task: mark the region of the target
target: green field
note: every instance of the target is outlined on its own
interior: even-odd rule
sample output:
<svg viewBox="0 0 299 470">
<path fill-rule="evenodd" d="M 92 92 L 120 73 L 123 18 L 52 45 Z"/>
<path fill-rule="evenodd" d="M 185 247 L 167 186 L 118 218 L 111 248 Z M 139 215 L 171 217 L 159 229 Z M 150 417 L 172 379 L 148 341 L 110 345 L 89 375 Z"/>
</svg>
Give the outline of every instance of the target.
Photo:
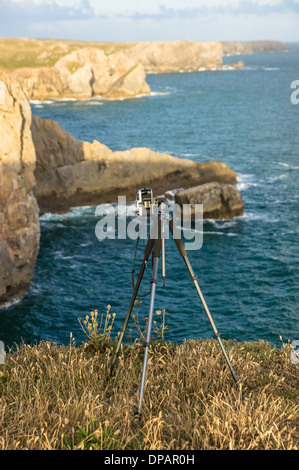
<svg viewBox="0 0 299 470">
<path fill-rule="evenodd" d="M 22 67 L 32 67 L 53 66 L 60 58 L 73 51 L 85 47 L 94 47 L 103 50 L 106 54 L 110 54 L 131 46 L 131 43 L 113 43 L 97 42 L 79 41 L 63 40 L 43 39 L 9 38 L 0 38 L 0 66 L 10 70 Z"/>
</svg>

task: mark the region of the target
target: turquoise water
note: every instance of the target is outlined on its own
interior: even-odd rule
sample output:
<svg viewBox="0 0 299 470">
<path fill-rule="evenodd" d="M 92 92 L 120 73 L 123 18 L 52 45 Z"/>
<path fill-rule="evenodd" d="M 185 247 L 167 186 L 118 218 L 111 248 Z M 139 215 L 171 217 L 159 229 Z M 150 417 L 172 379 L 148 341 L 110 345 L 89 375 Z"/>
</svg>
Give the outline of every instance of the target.
<svg viewBox="0 0 299 470">
<path fill-rule="evenodd" d="M 245 206 L 245 215 L 228 221 L 205 221 L 203 244 L 201 250 L 188 252 L 190 260 L 216 325 L 224 339 L 233 338 L 239 341 L 264 340 L 278 346 L 284 341 L 299 340 L 298 310 L 299 262 L 298 248 L 299 204 L 298 184 L 299 176 L 299 106 L 291 103 L 291 81 L 299 79 L 299 44 L 293 44 L 290 52 L 267 53 L 225 58 L 227 63 L 242 59 L 246 65 L 243 70 L 182 73 L 146 76 L 152 91 L 151 96 L 115 102 L 103 100 L 32 103 L 32 114 L 59 121 L 60 125 L 81 140 L 98 140 L 115 151 L 143 146 L 179 157 L 198 161 L 221 160 L 237 172 Z M 94 207 L 79 207 L 63 215 L 44 214 L 41 218 L 41 246 L 31 287 L 22 301 L 0 309 L 0 339 L 7 345 L 24 341 L 28 343 L 45 340 L 68 343 L 71 331 L 78 345 L 85 338 L 78 321 L 93 309 L 105 314 L 107 303 L 117 315 L 113 335 L 117 334 L 123 322 L 132 294 L 131 274 L 135 245 L 133 240 L 106 240 L 100 243 L 95 236 L 96 217 Z M 166 322 L 169 327 L 164 339 L 176 341 L 192 338 L 213 337 L 213 333 L 182 260 L 171 239 L 166 246 L 167 276 L 165 289 L 159 279 L 156 295 L 156 309 L 166 309 Z M 149 265 L 140 293 L 148 293 L 151 274 Z M 145 297 L 140 313 L 141 320 L 148 315 L 149 297 Z M 138 261 L 142 260 L 142 249 L 138 250 Z"/>
</svg>

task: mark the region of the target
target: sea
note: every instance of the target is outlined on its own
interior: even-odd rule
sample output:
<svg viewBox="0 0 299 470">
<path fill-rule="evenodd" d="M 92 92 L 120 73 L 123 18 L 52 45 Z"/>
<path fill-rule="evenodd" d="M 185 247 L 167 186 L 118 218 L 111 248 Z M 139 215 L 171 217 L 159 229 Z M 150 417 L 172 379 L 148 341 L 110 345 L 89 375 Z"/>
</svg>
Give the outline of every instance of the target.
<svg viewBox="0 0 299 470">
<path fill-rule="evenodd" d="M 63 129 L 69 131 L 78 139 L 91 142 L 96 139 L 114 151 L 146 146 L 155 151 L 198 162 L 217 160 L 225 163 L 238 174 L 238 187 L 244 200 L 244 215 L 228 220 L 205 220 L 202 227 L 203 243 L 201 249 L 189 251 L 188 256 L 213 319 L 223 339 L 241 341 L 265 341 L 276 347 L 299 340 L 299 249 L 298 241 L 299 217 L 299 92 L 295 81 L 299 79 L 299 43 L 293 43 L 289 51 L 232 56 L 223 58 L 226 65 L 243 59 L 244 69 L 205 71 L 146 75 L 151 89 L 151 95 L 116 101 L 99 98 L 84 101 L 70 100 L 31 101 L 32 114 L 57 121 Z M 120 331 L 133 293 L 132 278 L 136 241 L 129 239 L 98 239 L 94 230 L 99 219 L 95 206 L 74 207 L 64 214 L 43 214 L 40 218 L 41 234 L 40 249 L 31 286 L 24 298 L 0 309 L 0 339 L 8 347 L 45 341 L 68 345 L 71 341 L 78 345 L 87 340 L 80 323 L 96 309 L 104 325 L 107 312 L 116 314 L 111 331 L 112 339 Z M 164 287 L 159 270 L 154 307 L 154 329 L 160 331 L 164 311 L 164 340 L 179 342 L 191 339 L 214 338 L 214 334 L 190 277 L 173 241 L 169 238 L 166 242 L 166 282 Z M 149 262 L 140 289 L 138 317 L 141 330 L 145 329 L 149 309 L 151 266 Z M 129 343 L 139 336 L 136 326 L 131 318 L 125 338 Z M 136 251 L 135 280 L 143 257 L 143 241 Z"/>
</svg>

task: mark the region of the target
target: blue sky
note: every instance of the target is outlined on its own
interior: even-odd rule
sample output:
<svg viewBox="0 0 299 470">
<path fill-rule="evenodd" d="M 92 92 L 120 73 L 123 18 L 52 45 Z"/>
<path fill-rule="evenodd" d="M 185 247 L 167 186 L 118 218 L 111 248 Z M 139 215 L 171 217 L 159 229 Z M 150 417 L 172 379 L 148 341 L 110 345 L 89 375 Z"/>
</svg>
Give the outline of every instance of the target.
<svg viewBox="0 0 299 470">
<path fill-rule="evenodd" d="M 28 37 L 106 41 L 118 41 L 129 42 L 133 41 L 176 40 L 186 39 L 192 41 L 256 40 L 269 39 L 285 41 L 299 41 L 299 0 L 230 0 L 226 1 L 216 0 L 104 0 L 0 0 L 0 37 Z"/>
</svg>

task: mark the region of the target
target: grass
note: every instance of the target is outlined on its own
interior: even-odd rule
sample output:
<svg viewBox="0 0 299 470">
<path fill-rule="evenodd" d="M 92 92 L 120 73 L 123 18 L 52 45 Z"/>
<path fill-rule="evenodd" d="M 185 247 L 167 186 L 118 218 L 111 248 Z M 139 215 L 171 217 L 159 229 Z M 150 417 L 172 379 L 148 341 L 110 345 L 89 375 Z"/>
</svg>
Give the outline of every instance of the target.
<svg viewBox="0 0 299 470">
<path fill-rule="evenodd" d="M 67 54 L 84 47 L 94 47 L 102 50 L 108 55 L 122 50 L 133 45 L 130 43 L 116 43 L 84 41 L 59 40 L 47 39 L 7 38 L 0 38 L 0 66 L 10 70 L 22 67 L 49 67 L 54 66 L 59 59 Z M 71 72 L 76 71 L 73 67 Z"/>
<path fill-rule="evenodd" d="M 88 341 L 77 347 L 72 335 L 69 346 L 59 346 L 45 341 L 35 345 L 21 345 L 16 349 L 7 353 L 4 365 L 0 366 L 0 449 L 67 450 L 83 449 L 128 450 L 170 450 L 223 449 L 240 450 L 271 449 L 298 450 L 298 367 L 290 362 L 290 347 L 284 344 L 280 350 L 264 342 L 247 342 L 223 341 L 241 383 L 240 389 L 235 386 L 216 340 L 193 340 L 178 344 L 157 340 L 151 344 L 141 419 L 136 419 L 134 413 L 137 408 L 143 357 L 143 348 L 137 339 L 130 345 L 123 346 L 112 378 L 108 379 L 110 365 L 116 343 L 111 337 L 111 328 L 114 318 L 108 305 L 105 323 L 100 326 L 95 312 L 83 322 Z"/>
</svg>

